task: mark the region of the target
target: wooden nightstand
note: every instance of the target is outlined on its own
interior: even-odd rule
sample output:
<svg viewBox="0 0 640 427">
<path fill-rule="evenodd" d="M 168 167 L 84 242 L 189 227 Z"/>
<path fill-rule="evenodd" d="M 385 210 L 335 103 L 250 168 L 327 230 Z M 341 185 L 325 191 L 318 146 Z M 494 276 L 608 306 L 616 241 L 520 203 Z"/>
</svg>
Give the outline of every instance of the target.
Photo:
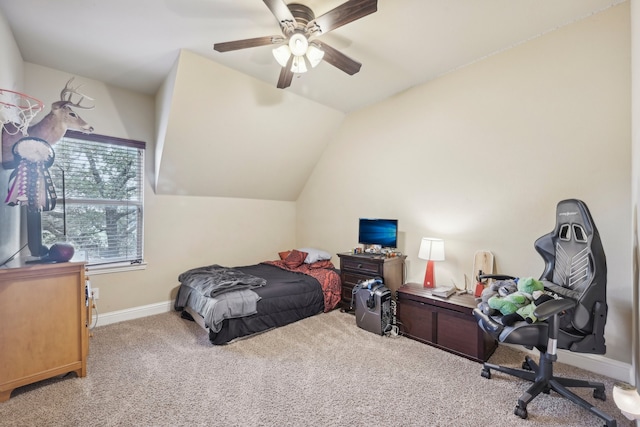
<svg viewBox="0 0 640 427">
<path fill-rule="evenodd" d="M 340 267 L 342 287 L 342 295 L 341 304 L 343 308 L 348 309 L 351 302 L 353 287 L 361 281 L 377 277 L 381 277 L 386 287 L 391 291 L 391 295 L 395 298 L 396 291 L 401 287 L 404 281 L 404 261 L 407 256 L 399 256 L 387 258 L 383 255 L 373 254 L 364 254 L 338 253 L 340 260 Z"/>
<path fill-rule="evenodd" d="M 431 295 L 431 289 L 424 288 L 422 284 L 409 283 L 402 286 L 397 293 L 397 319 L 401 334 L 411 338 L 468 358 L 475 361 L 483 362 L 487 360 L 497 347 L 497 342 L 481 329 L 472 313 L 477 304 L 472 294 L 454 295 L 448 298 L 441 298 Z"/>
</svg>

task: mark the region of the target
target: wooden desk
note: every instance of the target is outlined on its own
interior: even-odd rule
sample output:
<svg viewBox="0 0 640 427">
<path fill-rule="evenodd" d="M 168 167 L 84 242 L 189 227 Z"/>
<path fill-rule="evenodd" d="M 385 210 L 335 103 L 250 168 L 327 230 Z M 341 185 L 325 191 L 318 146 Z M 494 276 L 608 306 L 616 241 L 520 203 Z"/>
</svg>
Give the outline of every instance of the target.
<svg viewBox="0 0 640 427">
<path fill-rule="evenodd" d="M 479 327 L 471 311 L 478 305 L 472 294 L 454 295 L 448 298 L 442 298 L 431 295 L 430 289 L 424 288 L 422 284 L 409 283 L 402 286 L 397 293 L 397 318 L 401 334 L 419 341 L 468 358 L 475 361 L 485 362 L 491 355 L 497 346 L 497 342 Z"/>
</svg>

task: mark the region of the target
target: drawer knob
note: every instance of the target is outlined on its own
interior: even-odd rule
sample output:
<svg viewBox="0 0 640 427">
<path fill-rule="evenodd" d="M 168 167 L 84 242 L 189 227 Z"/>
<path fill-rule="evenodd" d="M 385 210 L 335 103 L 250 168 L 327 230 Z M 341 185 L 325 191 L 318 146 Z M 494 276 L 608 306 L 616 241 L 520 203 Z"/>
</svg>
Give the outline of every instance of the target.
<svg viewBox="0 0 640 427">
<path fill-rule="evenodd" d="M 362 264 L 358 264 L 358 268 L 362 268 Z"/>
</svg>

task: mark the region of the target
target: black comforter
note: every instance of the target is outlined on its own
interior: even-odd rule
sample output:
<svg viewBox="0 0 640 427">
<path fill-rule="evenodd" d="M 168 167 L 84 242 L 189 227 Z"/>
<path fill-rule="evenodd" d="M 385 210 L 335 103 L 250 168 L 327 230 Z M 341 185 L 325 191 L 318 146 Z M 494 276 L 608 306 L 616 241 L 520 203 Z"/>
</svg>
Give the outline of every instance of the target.
<svg viewBox="0 0 640 427">
<path fill-rule="evenodd" d="M 251 290 L 259 296 L 256 313 L 245 317 L 225 319 L 219 332 L 209 331 L 209 339 L 214 344 L 225 344 L 232 340 L 291 323 L 322 312 L 324 308 L 324 298 L 320 283 L 314 278 L 305 274 L 284 270 L 275 266 L 266 264 L 253 265 L 233 268 L 246 274 L 266 279 L 265 285 Z M 183 308 L 176 306 L 177 311 Z"/>
</svg>

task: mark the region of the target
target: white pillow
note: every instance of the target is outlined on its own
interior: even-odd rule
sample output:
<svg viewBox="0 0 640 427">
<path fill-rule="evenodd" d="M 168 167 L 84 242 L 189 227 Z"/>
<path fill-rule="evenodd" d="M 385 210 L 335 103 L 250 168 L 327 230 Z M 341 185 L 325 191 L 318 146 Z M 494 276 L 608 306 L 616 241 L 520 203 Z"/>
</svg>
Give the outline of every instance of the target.
<svg viewBox="0 0 640 427">
<path fill-rule="evenodd" d="M 308 264 L 323 260 L 327 260 L 331 259 L 331 254 L 325 251 L 313 248 L 301 248 L 297 250 L 308 254 L 304 262 Z"/>
</svg>

